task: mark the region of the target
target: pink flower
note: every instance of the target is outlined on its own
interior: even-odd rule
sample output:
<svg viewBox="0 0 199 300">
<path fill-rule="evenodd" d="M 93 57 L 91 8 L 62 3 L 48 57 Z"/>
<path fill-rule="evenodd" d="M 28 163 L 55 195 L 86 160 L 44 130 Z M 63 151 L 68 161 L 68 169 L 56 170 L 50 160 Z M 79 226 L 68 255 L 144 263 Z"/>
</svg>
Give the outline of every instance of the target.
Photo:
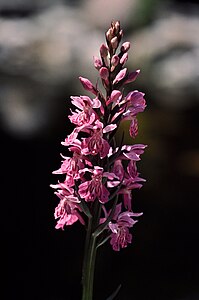
<svg viewBox="0 0 199 300">
<path fill-rule="evenodd" d="M 67 157 L 61 156 L 66 160 L 62 161 L 62 162 L 61 168 L 53 172 L 53 174 L 66 174 L 66 178 L 65 181 L 67 184 L 67 185 L 71 187 L 72 186 L 75 184 L 74 180 L 76 180 L 80 178 L 79 170 L 84 168 L 85 166 L 83 162 L 84 158 L 82 154 L 81 155 L 81 150 L 79 147 L 75 146 L 69 148 L 70 151 L 73 151 L 73 156 L 71 157 Z"/>
<path fill-rule="evenodd" d="M 103 127 L 103 123 L 101 123 L 98 119 L 93 126 L 90 126 L 91 132 L 91 136 L 82 140 L 81 148 L 82 150 L 82 154 L 87 155 L 91 154 L 92 155 L 96 155 L 99 153 L 101 158 L 103 158 L 108 154 L 110 146 L 108 142 L 108 141 L 103 138 L 103 133 L 106 133 L 115 129 L 116 127 L 116 125 L 109 125 L 104 128 Z"/>
<path fill-rule="evenodd" d="M 138 189 L 142 187 L 142 184 L 141 184 L 137 182 L 133 183 L 130 181 L 131 182 L 123 181 L 125 182 L 125 186 L 119 190 L 118 194 L 121 194 L 123 197 L 123 203 L 125 208 L 129 211 L 133 210 L 132 209 L 132 191 L 133 189 L 137 189 L 138 187 Z"/>
<path fill-rule="evenodd" d="M 128 211 L 122 212 L 121 214 L 121 202 L 117 207 L 113 221 L 109 222 L 109 227 L 112 232 L 111 235 L 111 239 L 110 243 L 112 246 L 113 250 L 118 251 L 122 248 L 126 248 L 128 244 L 132 242 L 132 236 L 129 232 L 129 228 L 133 227 L 133 226 L 137 221 L 131 218 L 133 217 L 137 217 L 143 214 L 141 213 L 135 213 Z"/>
<path fill-rule="evenodd" d="M 109 226 L 111 230 L 112 231 L 110 244 L 111 244 L 114 251 L 120 251 L 120 247 L 122 248 L 126 248 L 128 244 L 132 242 L 132 235 L 129 231 L 128 227 L 124 226 L 119 226 L 119 224 L 112 224 L 112 222 Z"/>
<path fill-rule="evenodd" d="M 126 186 L 129 186 L 138 182 L 145 182 L 145 179 L 144 179 L 138 176 L 140 175 L 137 170 L 136 162 L 132 160 L 131 160 L 128 165 L 127 168 L 127 174 L 126 172 L 124 182 Z"/>
<path fill-rule="evenodd" d="M 58 205 L 55 209 L 55 219 L 59 219 L 55 228 L 58 229 L 60 228 L 63 229 L 65 225 L 71 225 L 79 219 L 81 221 L 79 222 L 84 222 L 80 215 L 78 211 L 79 208 L 78 205 L 80 202 L 78 198 L 74 196 L 74 190 L 71 188 L 67 186 L 66 182 L 62 183 L 59 183 L 55 185 L 51 185 L 52 188 L 59 189 L 54 193 L 60 198 L 60 202 Z"/>
<path fill-rule="evenodd" d="M 117 159 L 114 163 L 112 170 L 112 171 L 122 184 L 121 187 L 117 193 L 122 195 L 123 197 L 123 202 L 126 209 L 131 210 L 132 194 L 132 190 L 136 188 L 141 188 L 142 186 L 141 182 L 145 181 L 143 178 L 139 177 L 139 173 L 137 171 L 136 162 L 138 160 L 140 159 L 138 153 L 137 155 L 134 151 L 134 159 L 135 157 L 136 161 L 130 160 L 128 163 L 127 168 L 124 169 L 124 167 L 121 159 Z"/>
<path fill-rule="evenodd" d="M 104 203 L 108 201 L 109 194 L 110 194 L 106 187 L 103 184 L 102 179 L 104 175 L 103 172 L 103 168 L 96 166 L 95 165 L 93 172 L 91 170 L 87 169 L 84 170 L 87 171 L 94 173 L 93 174 L 90 181 L 86 181 L 79 185 L 79 193 L 80 197 L 85 199 L 85 201 L 91 201 L 93 202 L 97 197 L 99 201 L 99 202 Z"/>
<path fill-rule="evenodd" d="M 125 172 L 123 167 L 121 159 L 119 159 L 115 161 L 114 164 L 112 171 L 119 179 L 120 181 L 123 180 L 124 176 L 124 172 Z"/>
<path fill-rule="evenodd" d="M 102 180 L 105 177 L 110 180 L 107 181 L 107 187 L 112 187 L 116 186 L 121 182 L 112 180 L 117 179 L 119 178 L 113 173 L 108 172 L 104 172 L 103 168 L 98 166 L 94 166 L 94 169 L 91 169 L 85 168 L 80 171 L 82 173 L 88 172 L 92 173 L 91 180 L 83 182 L 79 187 L 79 191 L 78 191 L 81 198 L 83 198 L 87 201 L 91 201 L 93 202 L 97 197 L 100 203 L 106 203 L 108 200 L 109 194 L 110 194 L 108 190 Z"/>
<path fill-rule="evenodd" d="M 144 153 L 144 149 L 148 146 L 147 145 L 139 144 L 136 144 L 132 145 L 125 145 L 122 147 L 123 155 L 124 155 L 123 159 L 125 159 L 125 157 L 128 159 L 136 161 L 139 161 L 140 159 L 140 155 Z"/>
<path fill-rule="evenodd" d="M 79 97 L 75 96 L 71 96 L 72 101 L 71 102 L 72 104 L 82 110 L 86 110 L 85 111 L 92 109 L 90 108 L 99 108 L 101 105 L 101 103 L 98 98 L 91 99 L 90 97 L 86 96 L 81 96 Z"/>
<path fill-rule="evenodd" d="M 80 130 L 80 128 L 76 128 L 78 127 L 74 128 L 74 129 L 70 135 L 68 135 L 64 142 L 61 142 L 62 145 L 67 146 L 74 145 L 72 144 L 76 143 L 78 134 Z"/>
<path fill-rule="evenodd" d="M 144 181 L 146 180 L 138 176 L 140 175 L 137 171 L 136 162 L 132 160 L 128 163 L 127 170 L 124 177 L 123 184 L 122 188 L 118 191 L 118 194 L 122 194 L 123 196 L 123 202 L 126 209 L 131 210 L 132 202 L 132 190 L 134 189 L 141 188 L 142 186 L 142 182 L 146 182 Z"/>
<path fill-rule="evenodd" d="M 77 108 L 75 112 L 72 112 L 72 114 L 69 118 L 71 122 L 78 126 L 81 126 L 91 124 L 95 121 L 98 117 L 95 111 L 94 112 L 94 108 L 98 108 L 101 106 L 101 102 L 96 98 L 92 100 L 87 96 L 82 96 L 78 97 L 71 97 L 72 101 L 71 103 L 80 109 L 79 111 Z"/>
<path fill-rule="evenodd" d="M 135 91 L 131 91 L 125 98 L 127 103 L 127 111 L 122 115 L 126 118 L 133 116 L 136 116 L 138 113 L 143 112 L 146 106 L 146 102 L 144 98 L 144 96 L 145 94 L 136 90 Z"/>
<path fill-rule="evenodd" d="M 57 207 L 55 209 L 55 215 L 54 213 L 55 219 L 59 219 L 55 228 L 57 229 L 61 228 L 63 231 L 64 226 L 67 225 L 71 225 L 77 221 L 78 220 L 78 216 L 76 215 L 75 210 L 76 206 L 71 199 L 72 198 L 66 197 L 65 199 L 61 200 Z"/>
<path fill-rule="evenodd" d="M 55 194 L 61 199 L 63 199 L 63 194 L 67 196 L 72 195 L 73 195 L 74 191 L 74 189 L 70 187 L 65 183 L 67 182 L 60 183 L 62 182 L 57 182 L 59 183 L 54 185 L 52 184 L 49 186 L 55 189 L 58 189 L 59 193 L 60 192 L 62 193 Z"/>
</svg>

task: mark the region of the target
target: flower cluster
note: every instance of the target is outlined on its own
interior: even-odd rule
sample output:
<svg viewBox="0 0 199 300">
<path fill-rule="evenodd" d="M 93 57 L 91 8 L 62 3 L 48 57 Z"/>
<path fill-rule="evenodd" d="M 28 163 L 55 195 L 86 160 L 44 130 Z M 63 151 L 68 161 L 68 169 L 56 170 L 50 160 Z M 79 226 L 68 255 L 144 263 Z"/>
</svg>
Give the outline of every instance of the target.
<svg viewBox="0 0 199 300">
<path fill-rule="evenodd" d="M 91 96 L 71 96 L 72 102 L 75 108 L 68 117 L 74 128 L 62 143 L 71 153 L 70 157 L 62 156 L 63 160 L 60 169 L 52 173 L 59 174 L 64 174 L 65 181 L 51 186 L 56 190 L 55 194 L 59 197 L 60 202 L 55 210 L 55 218 L 58 219 L 56 228 L 64 229 L 64 225 L 70 225 L 79 220 L 83 225 L 87 226 L 87 219 L 92 217 L 96 219 L 94 231 L 99 235 L 109 238 L 113 249 L 117 251 L 131 243 L 132 236 L 129 230 L 136 222 L 135 218 L 142 214 L 132 212 L 132 190 L 141 187 L 144 181 L 138 173 L 136 163 L 140 160 L 140 156 L 144 151 L 146 145 L 141 144 L 123 145 L 123 137 L 116 148 L 115 134 L 122 120 L 130 120 L 130 126 L 129 130 L 130 136 L 134 139 L 138 133 L 138 125 L 137 114 L 144 111 L 146 105 L 143 93 L 136 90 L 129 92 L 125 95 L 124 90 L 125 86 L 136 79 L 140 71 L 129 72 L 125 65 L 128 59 L 129 42 L 125 42 L 119 47 L 123 34 L 118 21 L 112 23 L 106 34 L 106 44 L 102 44 L 100 48 L 100 57 L 94 57 L 94 67 L 98 70 L 103 88 L 99 89 L 98 84 L 94 85 L 88 78 L 79 77 L 81 84 L 86 91 L 90 92 Z"/>
</svg>

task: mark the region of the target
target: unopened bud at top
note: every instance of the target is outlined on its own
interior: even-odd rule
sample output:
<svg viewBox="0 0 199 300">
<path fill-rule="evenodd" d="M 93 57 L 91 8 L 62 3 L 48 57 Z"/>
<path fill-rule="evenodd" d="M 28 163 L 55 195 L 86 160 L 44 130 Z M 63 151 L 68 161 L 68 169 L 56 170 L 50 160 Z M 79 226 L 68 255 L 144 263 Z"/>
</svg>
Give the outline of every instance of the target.
<svg viewBox="0 0 199 300">
<path fill-rule="evenodd" d="M 110 41 L 115 37 L 119 37 L 123 36 L 119 33 L 121 33 L 120 26 L 120 22 L 118 21 L 113 21 L 111 22 L 111 26 L 108 30 L 107 29 L 106 36 L 108 42 L 112 42 Z"/>
<path fill-rule="evenodd" d="M 119 21 L 115 21 L 114 23 L 114 20 L 111 24 L 112 29 L 113 28 L 115 36 L 116 35 L 119 33 L 120 29 L 120 22 Z"/>
</svg>

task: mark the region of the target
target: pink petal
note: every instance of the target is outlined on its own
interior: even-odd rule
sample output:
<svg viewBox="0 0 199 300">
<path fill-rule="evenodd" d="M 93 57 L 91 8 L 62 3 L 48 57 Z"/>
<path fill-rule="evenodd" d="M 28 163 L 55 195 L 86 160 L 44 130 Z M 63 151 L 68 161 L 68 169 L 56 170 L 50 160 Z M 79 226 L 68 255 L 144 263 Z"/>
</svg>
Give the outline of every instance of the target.
<svg viewBox="0 0 199 300">
<path fill-rule="evenodd" d="M 106 203 L 108 200 L 109 194 L 110 194 L 108 190 L 107 190 L 105 186 L 102 185 L 102 189 L 100 199 L 99 197 L 99 202 L 102 203 Z"/>
<path fill-rule="evenodd" d="M 82 111 L 83 107 L 82 102 L 80 97 L 74 96 L 69 97 L 72 99 L 71 103 L 75 106 L 81 109 Z"/>
<path fill-rule="evenodd" d="M 118 176 L 113 172 L 104 172 L 103 175 L 104 176 L 111 180 L 114 179 L 118 179 Z"/>
<path fill-rule="evenodd" d="M 107 102 L 108 105 L 110 103 L 113 102 L 116 103 L 114 102 L 119 102 L 120 98 L 121 98 L 122 94 L 119 90 L 113 90 L 111 94 L 110 98 Z"/>
<path fill-rule="evenodd" d="M 102 139 L 102 142 L 103 146 L 100 152 L 100 157 L 103 158 L 106 156 L 107 156 L 107 155 L 109 152 L 110 145 L 109 144 L 105 139 Z"/>
<path fill-rule="evenodd" d="M 107 187 L 111 188 L 114 187 L 118 186 L 120 183 L 120 181 L 107 181 Z"/>
<path fill-rule="evenodd" d="M 109 124 L 111 125 L 107 125 L 103 130 L 103 133 L 106 133 L 112 131 L 116 128 L 117 128 L 117 125 L 115 124 Z"/>
<path fill-rule="evenodd" d="M 65 146 L 69 146 L 73 144 L 76 139 L 78 135 L 78 130 L 76 127 L 70 135 L 68 135 L 68 136 L 63 143 L 62 141 L 61 144 Z"/>
<path fill-rule="evenodd" d="M 93 99 L 93 108 L 99 108 L 101 105 L 101 103 L 99 99 L 98 98 L 94 98 L 96 99 Z"/>
<path fill-rule="evenodd" d="M 135 138 L 138 134 L 138 121 L 136 117 L 134 117 L 131 121 L 129 131 L 131 137 Z"/>
</svg>

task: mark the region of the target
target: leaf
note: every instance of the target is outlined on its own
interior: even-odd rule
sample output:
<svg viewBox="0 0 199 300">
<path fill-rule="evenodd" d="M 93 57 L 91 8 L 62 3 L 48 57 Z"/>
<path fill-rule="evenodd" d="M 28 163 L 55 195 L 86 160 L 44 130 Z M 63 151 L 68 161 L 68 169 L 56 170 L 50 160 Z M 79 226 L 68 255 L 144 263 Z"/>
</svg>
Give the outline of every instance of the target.
<svg viewBox="0 0 199 300">
<path fill-rule="evenodd" d="M 79 203 L 79 206 L 88 218 L 92 218 L 92 213 L 91 215 L 90 210 L 85 201 L 86 200 L 81 199 L 81 203 Z"/>
<path fill-rule="evenodd" d="M 116 197 L 113 203 L 112 208 L 112 209 L 105 222 L 99 225 L 95 231 L 93 232 L 93 236 L 96 237 L 100 235 L 105 229 L 107 225 L 111 220 L 114 214 L 118 199 L 118 195 L 116 195 Z"/>
<path fill-rule="evenodd" d="M 106 300 L 113 300 L 117 295 L 121 287 L 121 284 L 119 284 L 119 286 L 117 288 Z"/>
<path fill-rule="evenodd" d="M 109 235 L 103 239 L 97 244 L 97 248 L 98 248 L 107 242 L 110 237 L 110 235 Z"/>
</svg>

